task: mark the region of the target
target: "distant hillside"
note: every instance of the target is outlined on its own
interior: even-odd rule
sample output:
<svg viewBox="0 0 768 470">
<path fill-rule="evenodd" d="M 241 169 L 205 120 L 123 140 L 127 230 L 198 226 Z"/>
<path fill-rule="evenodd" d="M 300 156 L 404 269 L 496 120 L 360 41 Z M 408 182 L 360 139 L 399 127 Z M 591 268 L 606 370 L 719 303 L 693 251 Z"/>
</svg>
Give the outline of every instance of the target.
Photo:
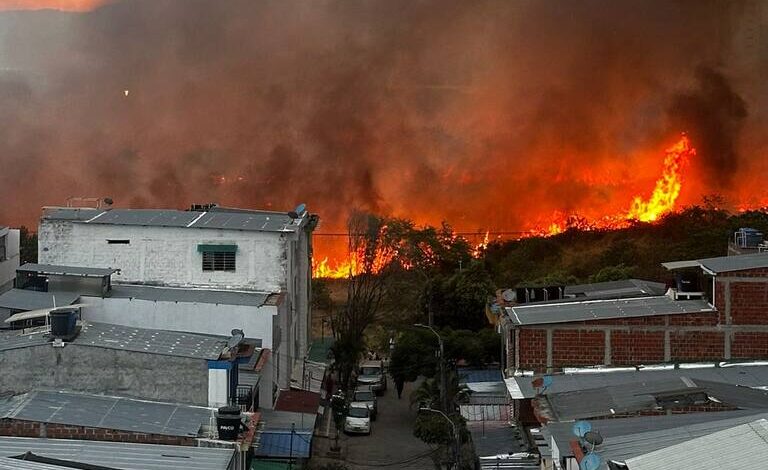
<svg viewBox="0 0 768 470">
<path fill-rule="evenodd" d="M 768 213 L 753 211 L 732 215 L 720 210 L 692 207 L 680 213 L 668 215 L 656 223 L 639 223 L 631 228 L 608 231 L 584 231 L 570 230 L 552 237 L 537 237 L 514 241 L 492 243 L 487 250 L 485 260 L 487 269 L 491 272 L 497 286 L 514 286 L 521 284 L 568 283 L 613 280 L 634 277 L 664 282 L 671 278 L 660 262 L 726 255 L 728 242 L 732 237 L 734 231 L 741 227 L 753 227 L 768 234 Z"/>
</svg>

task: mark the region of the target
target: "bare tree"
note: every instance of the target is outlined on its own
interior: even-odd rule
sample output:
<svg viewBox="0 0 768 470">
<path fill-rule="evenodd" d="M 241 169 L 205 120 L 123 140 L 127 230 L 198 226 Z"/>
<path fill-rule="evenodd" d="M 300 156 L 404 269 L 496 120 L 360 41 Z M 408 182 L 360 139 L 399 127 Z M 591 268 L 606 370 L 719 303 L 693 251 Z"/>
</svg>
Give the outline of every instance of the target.
<svg viewBox="0 0 768 470">
<path fill-rule="evenodd" d="M 343 308 L 338 309 L 331 321 L 335 340 L 332 352 L 336 369 L 339 375 L 339 385 L 344 390 L 349 388 L 355 367 L 366 350 L 364 339 L 365 331 L 374 321 L 382 305 L 386 289 L 386 271 L 395 254 L 393 246 L 387 242 L 385 220 L 369 213 L 353 212 L 348 221 L 349 253 L 351 262 L 348 283 L 347 302 Z"/>
</svg>

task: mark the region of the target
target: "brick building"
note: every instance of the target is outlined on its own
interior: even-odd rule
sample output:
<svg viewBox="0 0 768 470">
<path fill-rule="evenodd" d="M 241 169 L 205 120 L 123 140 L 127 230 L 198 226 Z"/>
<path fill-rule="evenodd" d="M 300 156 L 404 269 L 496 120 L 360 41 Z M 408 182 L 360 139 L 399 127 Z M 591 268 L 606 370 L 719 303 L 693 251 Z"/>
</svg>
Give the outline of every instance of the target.
<svg viewBox="0 0 768 470">
<path fill-rule="evenodd" d="M 670 289 L 666 295 L 642 295 L 621 298 L 571 299 L 564 301 L 534 303 L 503 307 L 499 325 L 504 335 L 508 373 L 523 370 L 554 372 L 570 367 L 608 365 L 612 366 L 671 363 L 760 359 L 768 357 L 768 254 L 755 254 L 664 263 L 666 268 L 675 272 L 681 271 L 699 287 L 694 289 Z"/>
</svg>

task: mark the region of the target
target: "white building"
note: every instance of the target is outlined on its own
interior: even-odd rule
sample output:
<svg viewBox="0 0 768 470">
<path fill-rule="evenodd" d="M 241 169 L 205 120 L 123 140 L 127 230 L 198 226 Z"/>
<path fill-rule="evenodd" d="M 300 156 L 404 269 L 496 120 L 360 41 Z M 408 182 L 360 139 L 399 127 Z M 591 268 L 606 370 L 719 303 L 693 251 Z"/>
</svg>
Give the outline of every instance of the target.
<svg viewBox="0 0 768 470">
<path fill-rule="evenodd" d="M 1 293 L 11 288 L 16 274 L 16 269 L 19 265 L 20 255 L 20 231 L 0 226 L 0 293 Z"/>
<path fill-rule="evenodd" d="M 119 270 L 111 276 L 112 287 L 109 294 L 83 295 L 83 316 L 90 321 L 108 322 L 130 326 L 223 335 L 229 335 L 232 329 L 242 329 L 248 337 L 262 339 L 262 347 L 273 350 L 273 372 L 278 388 L 288 388 L 292 366 L 302 361 L 308 348 L 310 319 L 311 233 L 318 219 L 307 213 L 282 213 L 209 207 L 198 211 L 61 208 L 44 208 L 39 231 L 39 261 L 48 265 L 108 268 Z M 55 282 L 48 287 L 55 291 Z"/>
</svg>

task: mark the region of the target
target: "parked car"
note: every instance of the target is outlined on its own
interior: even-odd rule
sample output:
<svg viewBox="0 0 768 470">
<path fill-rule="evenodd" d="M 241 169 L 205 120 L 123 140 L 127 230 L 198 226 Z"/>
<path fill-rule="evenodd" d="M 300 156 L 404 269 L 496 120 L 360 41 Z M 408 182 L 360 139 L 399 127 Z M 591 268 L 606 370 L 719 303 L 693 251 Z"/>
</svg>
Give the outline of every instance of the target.
<svg viewBox="0 0 768 470">
<path fill-rule="evenodd" d="M 377 393 L 383 393 L 387 388 L 387 382 L 383 360 L 368 360 L 361 363 L 358 371 L 357 382 L 359 386 L 370 386 L 373 391 Z"/>
<path fill-rule="evenodd" d="M 371 432 L 371 414 L 368 406 L 352 403 L 348 409 L 344 424 L 344 432 L 350 434 L 364 434 L 369 435 Z"/>
<path fill-rule="evenodd" d="M 365 406 L 370 410 L 371 420 L 375 421 L 377 416 L 377 399 L 375 394 L 370 387 L 360 387 L 354 391 L 350 404 L 350 407 L 355 406 Z"/>
</svg>

